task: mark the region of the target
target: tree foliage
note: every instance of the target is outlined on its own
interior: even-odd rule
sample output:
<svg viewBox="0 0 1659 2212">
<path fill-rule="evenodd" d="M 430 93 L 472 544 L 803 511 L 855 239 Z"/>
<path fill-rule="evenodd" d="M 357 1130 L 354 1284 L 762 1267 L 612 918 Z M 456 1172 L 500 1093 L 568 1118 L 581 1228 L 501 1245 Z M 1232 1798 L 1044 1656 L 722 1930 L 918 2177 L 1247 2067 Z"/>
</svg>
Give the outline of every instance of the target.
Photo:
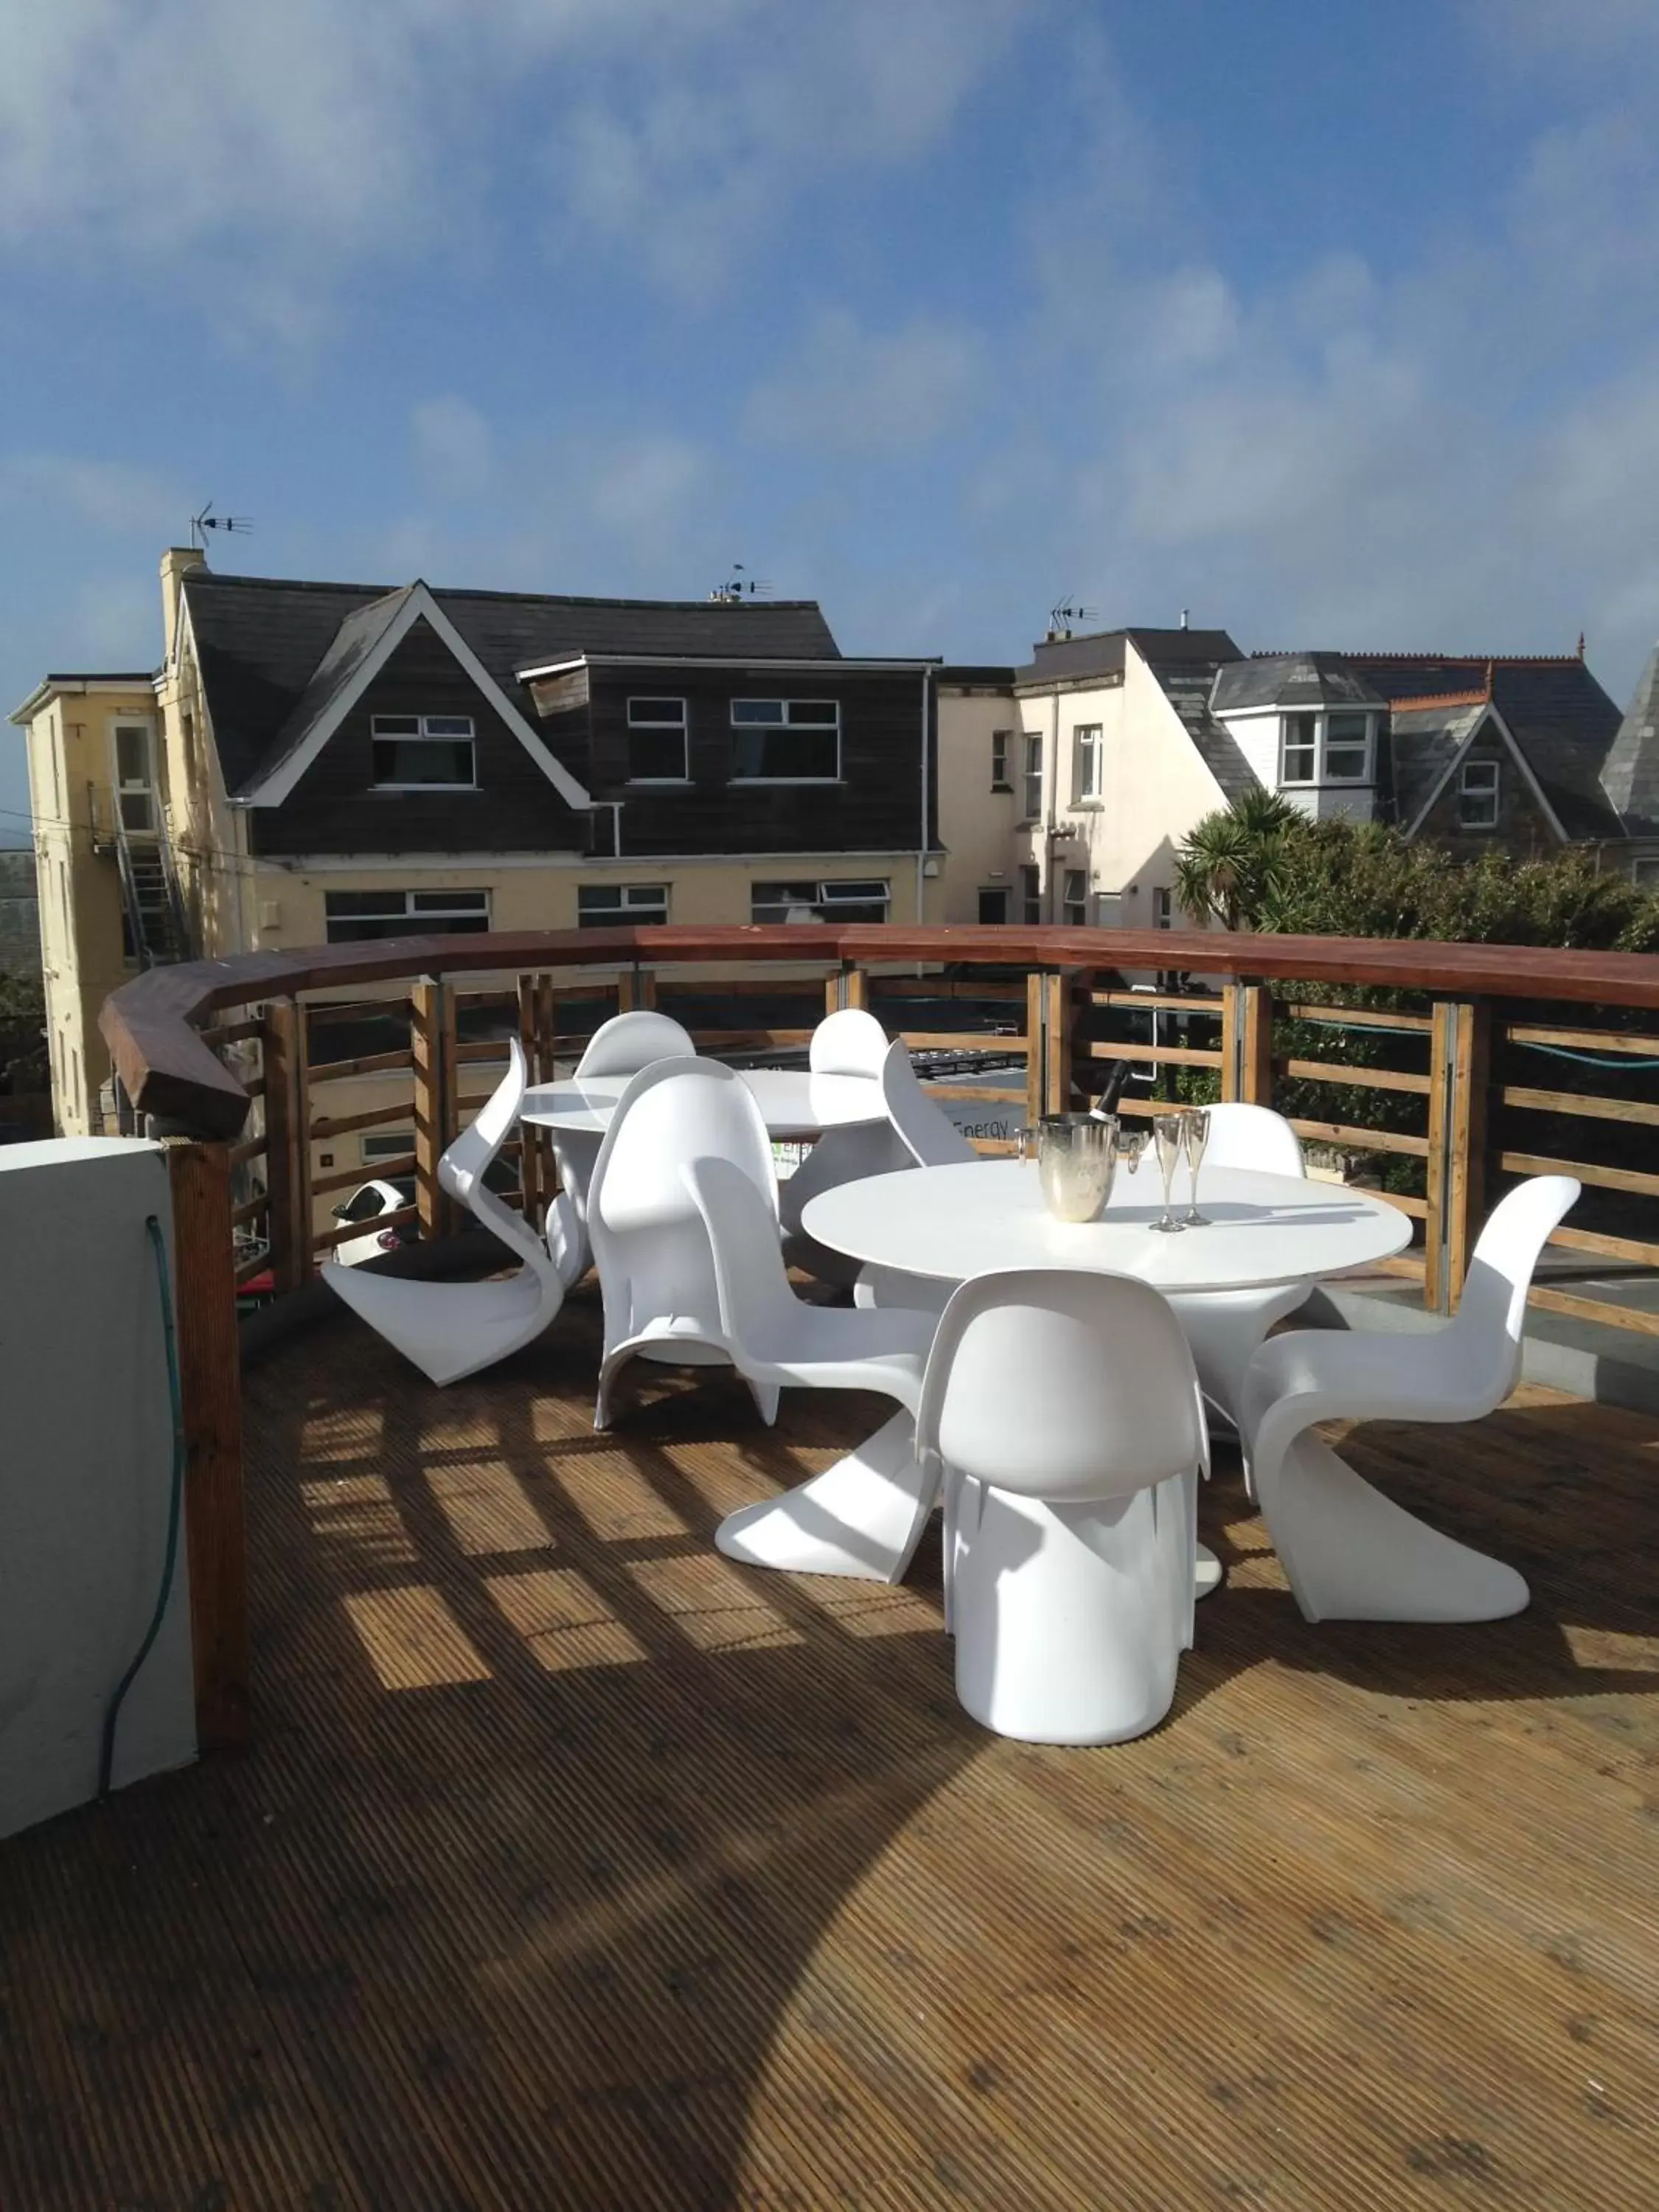
<svg viewBox="0 0 1659 2212">
<path fill-rule="evenodd" d="M 46 1017 L 43 987 L 40 974 L 0 973 L 0 1091 L 13 1096 L 46 1093 L 50 1088 L 50 1072 L 46 1036 Z"/>
</svg>

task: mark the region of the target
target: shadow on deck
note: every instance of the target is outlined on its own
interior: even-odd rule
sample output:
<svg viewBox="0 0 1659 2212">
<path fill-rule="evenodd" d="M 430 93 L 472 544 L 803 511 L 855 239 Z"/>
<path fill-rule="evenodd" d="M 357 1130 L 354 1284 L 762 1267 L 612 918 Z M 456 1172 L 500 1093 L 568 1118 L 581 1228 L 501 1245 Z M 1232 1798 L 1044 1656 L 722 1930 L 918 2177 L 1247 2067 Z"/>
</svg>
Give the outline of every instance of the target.
<svg viewBox="0 0 1659 2212">
<path fill-rule="evenodd" d="M 258 1743 L 0 1846 L 0 2204 L 20 2212 L 776 2207 L 1608 2206 L 1652 2202 L 1659 2045 L 1659 1626 L 1653 1607 L 1659 1423 L 1531 1391 L 1474 1432 L 1371 1427 L 1352 1446 L 1357 1464 L 1442 1525 L 1511 1558 L 1534 1582 L 1529 1614 L 1478 1630 L 1307 1627 L 1235 1477 L 1205 1498 L 1204 1532 L 1230 1564 L 1164 1729 L 1111 1752 L 1049 1753 L 987 1737 L 957 1710 L 939 1616 L 936 1542 L 907 1589 L 763 1577 L 720 1561 L 708 1539 L 721 1513 L 826 1462 L 887 1411 L 873 1401 L 793 1393 L 771 1433 L 729 1376 L 647 1379 L 604 1439 L 588 1427 L 598 1314 L 584 1297 L 532 1352 L 440 1394 L 343 1316 L 276 1352 L 247 1376 Z"/>
</svg>

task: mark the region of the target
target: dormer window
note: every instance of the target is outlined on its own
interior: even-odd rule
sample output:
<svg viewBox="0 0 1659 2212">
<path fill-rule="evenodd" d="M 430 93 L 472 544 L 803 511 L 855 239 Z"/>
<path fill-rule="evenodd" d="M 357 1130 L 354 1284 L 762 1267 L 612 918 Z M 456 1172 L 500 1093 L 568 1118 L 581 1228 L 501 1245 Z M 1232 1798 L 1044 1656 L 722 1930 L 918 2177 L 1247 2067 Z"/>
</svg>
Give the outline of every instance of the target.
<svg viewBox="0 0 1659 2212">
<path fill-rule="evenodd" d="M 1294 713 L 1283 717 L 1279 781 L 1284 785 L 1364 784 L 1370 782 L 1374 718 L 1364 712 Z"/>
<path fill-rule="evenodd" d="M 473 721 L 471 717 L 449 715 L 375 715 L 372 720 L 373 781 L 376 788 L 391 790 L 469 789 L 477 787 Z"/>
<path fill-rule="evenodd" d="M 629 781 L 635 783 L 682 783 L 689 780 L 686 702 L 680 697 L 632 696 L 627 702 Z"/>
</svg>

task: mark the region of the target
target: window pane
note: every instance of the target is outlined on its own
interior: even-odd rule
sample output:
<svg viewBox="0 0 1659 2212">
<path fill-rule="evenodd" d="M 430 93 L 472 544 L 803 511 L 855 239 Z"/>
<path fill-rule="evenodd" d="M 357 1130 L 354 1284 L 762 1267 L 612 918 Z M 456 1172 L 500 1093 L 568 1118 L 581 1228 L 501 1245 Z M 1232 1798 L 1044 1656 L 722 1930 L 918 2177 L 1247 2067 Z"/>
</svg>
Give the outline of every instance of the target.
<svg viewBox="0 0 1659 2212">
<path fill-rule="evenodd" d="M 394 915 L 401 919 L 408 910 L 405 893 L 400 890 L 385 890 L 325 892 L 325 915 L 328 919 Z"/>
<path fill-rule="evenodd" d="M 579 910 L 582 912 L 619 909 L 623 901 L 623 890 L 621 886 L 603 885 L 579 888 Z"/>
<path fill-rule="evenodd" d="M 374 715 L 372 720 L 372 733 L 376 736 L 418 736 L 420 729 L 420 718 L 413 715 Z"/>
<path fill-rule="evenodd" d="M 978 921 L 982 925 L 1005 925 L 1007 920 L 1008 892 L 1005 888 L 981 889 L 977 894 L 978 909 Z"/>
<path fill-rule="evenodd" d="M 470 716 L 426 716 L 422 725 L 425 734 L 433 737 L 457 737 L 471 738 L 473 733 L 473 725 Z"/>
<path fill-rule="evenodd" d="M 423 915 L 442 912 L 487 914 L 488 893 L 482 891 L 446 890 L 431 892 L 416 892 L 411 895 L 411 911 Z"/>
<path fill-rule="evenodd" d="M 377 738 L 373 744 L 374 775 L 376 785 L 402 787 L 473 787 L 475 781 L 473 750 L 471 740 L 416 740 Z"/>
<path fill-rule="evenodd" d="M 839 723 L 839 708 L 835 702 L 793 701 L 786 703 L 787 719 L 793 726 L 834 726 Z"/>
<path fill-rule="evenodd" d="M 687 769 L 685 737 L 682 728 L 642 729 L 636 727 L 630 730 L 628 751 L 629 781 L 685 781 Z"/>
<path fill-rule="evenodd" d="M 839 774 L 838 733 L 833 730 L 812 731 L 750 728 L 738 732 L 734 747 L 733 775 L 736 778 L 805 779 L 835 780 Z"/>
<path fill-rule="evenodd" d="M 785 719 L 782 702 L 755 700 L 732 700 L 732 719 L 734 725 L 781 724 Z"/>
<path fill-rule="evenodd" d="M 1471 762 L 1465 764 L 1462 771 L 1462 788 L 1470 791 L 1496 791 L 1498 780 L 1498 763 L 1495 762 Z"/>
<path fill-rule="evenodd" d="M 127 783 L 146 783 L 149 778 L 149 758 L 146 731 L 132 726 L 121 726 L 114 731 L 118 780 Z"/>
<path fill-rule="evenodd" d="M 628 720 L 632 726 L 663 726 L 683 728 L 685 721 L 684 702 L 678 698 L 631 697 L 628 703 Z"/>
</svg>

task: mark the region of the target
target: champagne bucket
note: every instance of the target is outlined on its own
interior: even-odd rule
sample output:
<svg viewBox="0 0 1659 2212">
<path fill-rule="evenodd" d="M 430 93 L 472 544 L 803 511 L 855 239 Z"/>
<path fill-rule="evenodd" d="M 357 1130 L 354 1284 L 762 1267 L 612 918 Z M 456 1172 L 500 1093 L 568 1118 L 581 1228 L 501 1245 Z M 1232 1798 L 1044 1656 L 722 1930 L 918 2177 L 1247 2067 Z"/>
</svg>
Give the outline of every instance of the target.
<svg viewBox="0 0 1659 2212">
<path fill-rule="evenodd" d="M 1052 1217 L 1072 1224 L 1097 1220 L 1108 1202 L 1116 1167 L 1119 1126 L 1117 1119 L 1079 1113 L 1043 1117 L 1036 1124 L 1036 1152 L 1045 1206 Z"/>
</svg>

